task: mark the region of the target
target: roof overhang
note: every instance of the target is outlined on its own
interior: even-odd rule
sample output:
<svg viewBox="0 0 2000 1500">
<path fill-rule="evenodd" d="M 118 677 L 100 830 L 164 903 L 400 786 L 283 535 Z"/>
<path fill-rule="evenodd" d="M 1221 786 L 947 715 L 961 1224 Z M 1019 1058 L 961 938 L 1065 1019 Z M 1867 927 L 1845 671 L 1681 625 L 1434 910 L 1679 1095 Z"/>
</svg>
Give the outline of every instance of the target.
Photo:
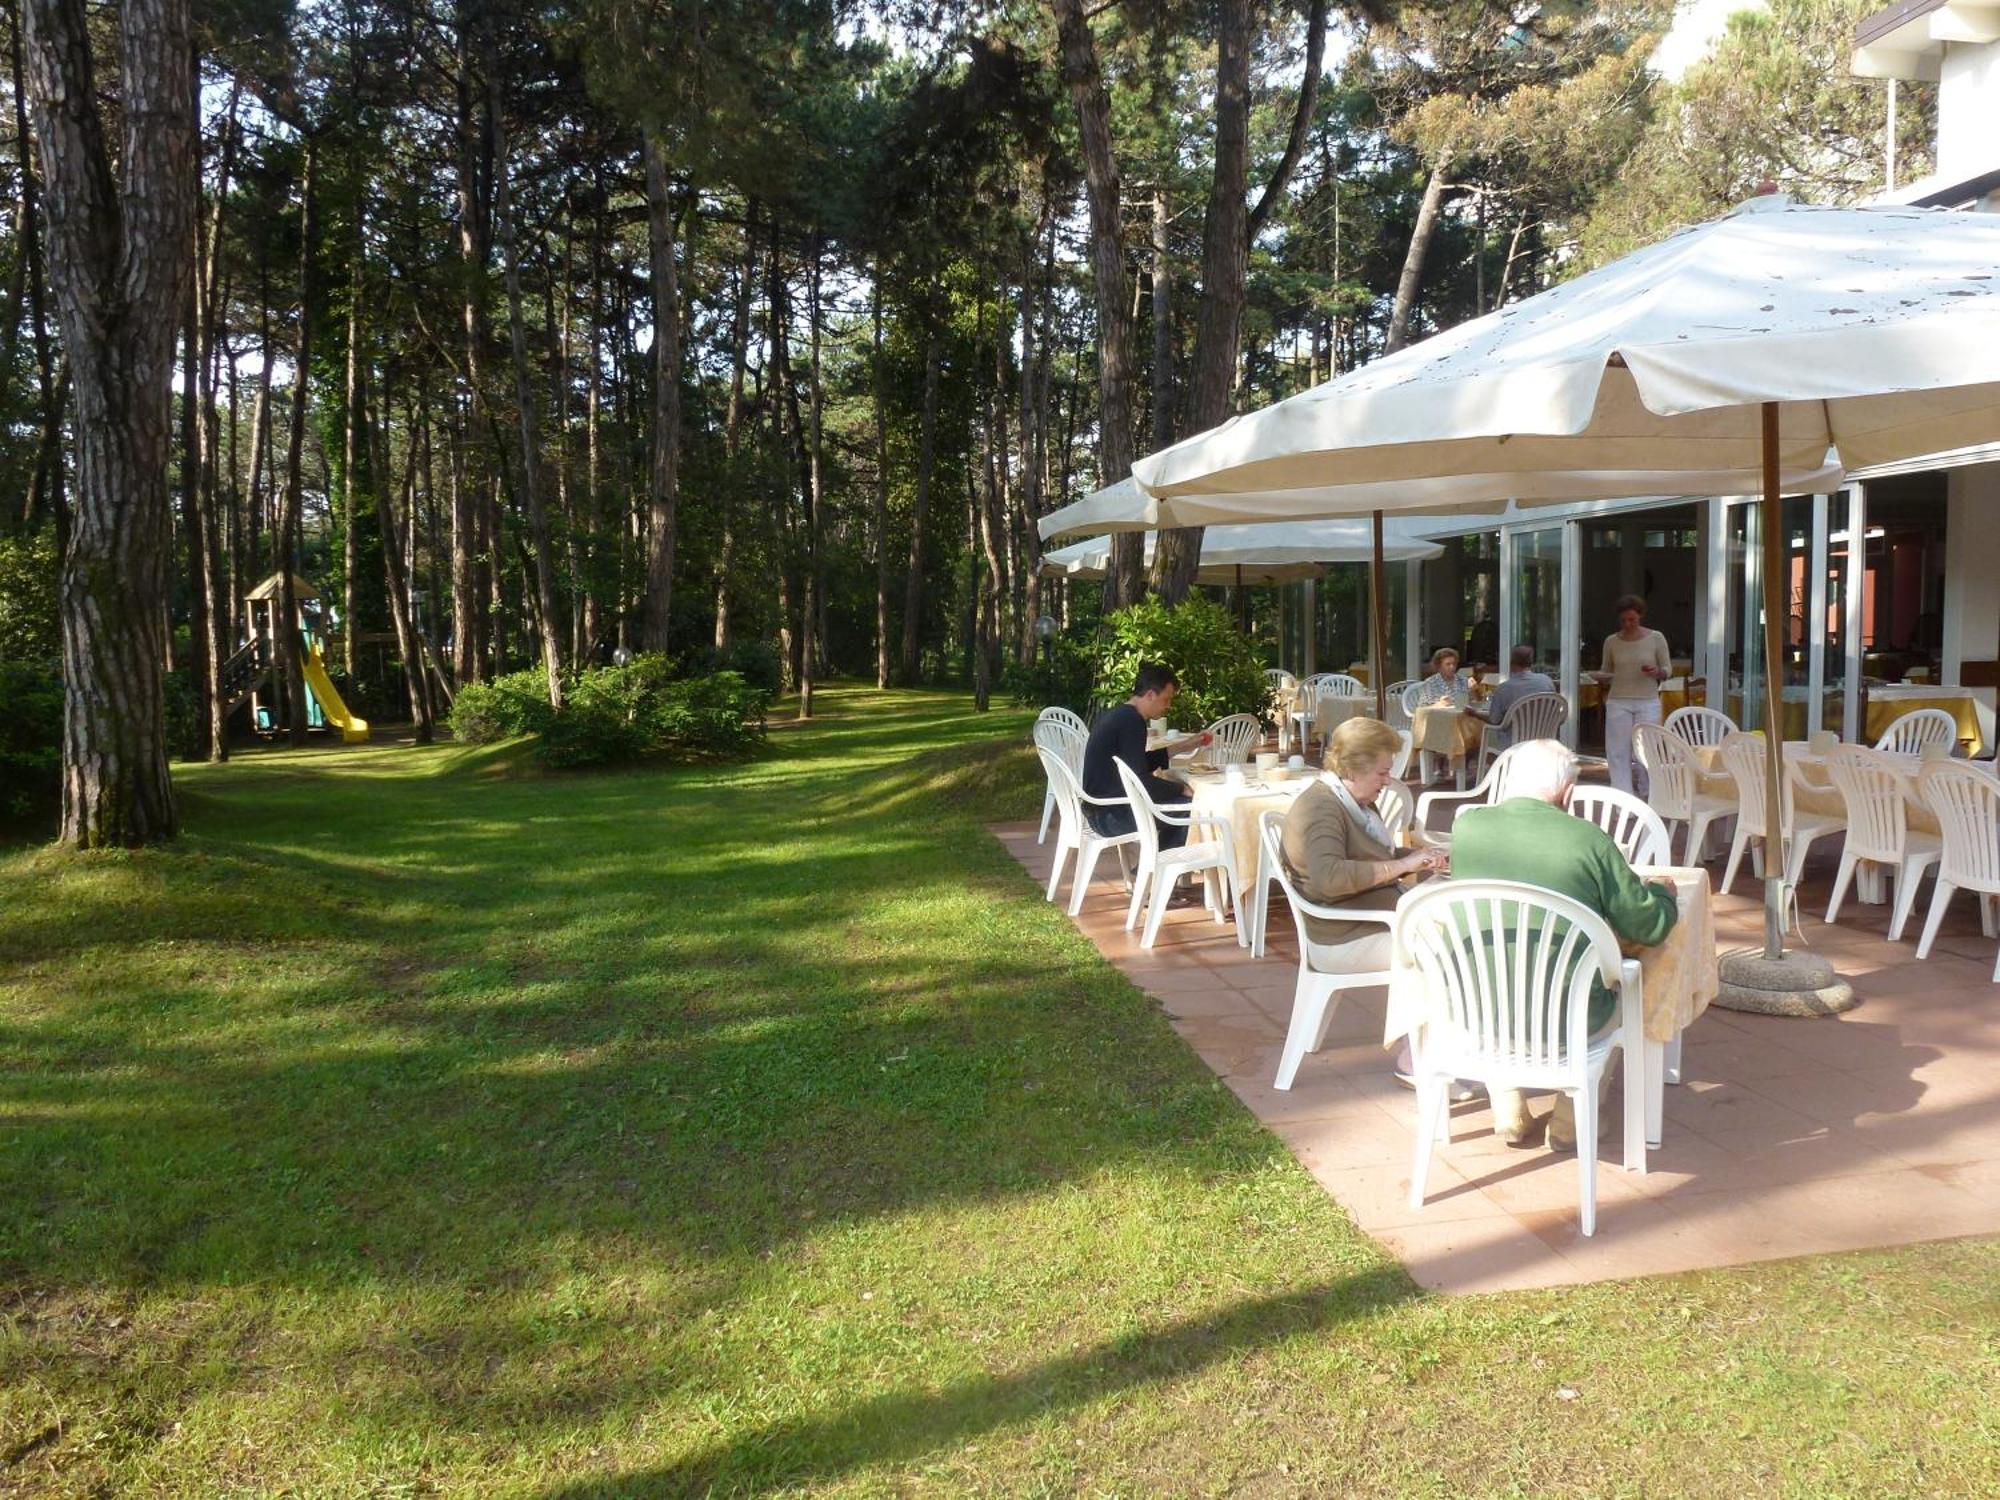
<svg viewBox="0 0 2000 1500">
<path fill-rule="evenodd" d="M 1857 27 L 1851 70 L 1855 76 L 1937 82 L 1945 46 L 1950 43 L 1982 44 L 2000 41 L 2000 0 L 1907 0 L 1867 17 Z"/>
</svg>

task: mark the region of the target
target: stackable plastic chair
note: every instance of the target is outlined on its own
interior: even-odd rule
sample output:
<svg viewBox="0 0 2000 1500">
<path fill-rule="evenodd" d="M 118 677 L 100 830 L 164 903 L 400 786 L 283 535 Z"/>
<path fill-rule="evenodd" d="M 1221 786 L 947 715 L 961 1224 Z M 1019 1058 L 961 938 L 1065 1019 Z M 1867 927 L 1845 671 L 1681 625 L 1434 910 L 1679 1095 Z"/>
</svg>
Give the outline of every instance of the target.
<svg viewBox="0 0 2000 1500">
<path fill-rule="evenodd" d="M 1955 748 L 1958 736 L 1958 725 L 1952 715 L 1940 709 L 1925 708 L 1911 711 L 1894 720 L 1877 740 L 1875 749 L 1889 753 L 1916 756 L 1921 754 L 1926 746 L 1939 744 Z"/>
<path fill-rule="evenodd" d="M 1728 735 L 1739 732 L 1737 724 L 1722 712 L 1705 706 L 1689 705 L 1674 711 L 1665 719 L 1665 729 L 1692 746 L 1705 748 L 1719 746 Z"/>
<path fill-rule="evenodd" d="M 1896 898 L 1888 938 L 1900 941 L 1924 873 L 1941 859 L 1940 837 L 1909 829 L 1902 777 L 1882 752 L 1855 745 L 1834 746 L 1825 757 L 1829 777 L 1842 797 L 1847 817 L 1846 839 L 1825 920 L 1835 924 L 1859 861 L 1869 860 L 1894 869 Z"/>
<path fill-rule="evenodd" d="M 1207 726 L 1206 731 L 1211 737 L 1211 743 L 1199 753 L 1205 764 L 1218 768 L 1231 764 L 1246 764 L 1263 735 L 1262 723 L 1254 716 L 1247 714 L 1233 714 L 1217 720 Z"/>
<path fill-rule="evenodd" d="M 1305 923 L 1306 917 L 1392 924 L 1396 913 L 1383 909 L 1348 909 L 1309 903 L 1299 893 L 1283 860 L 1280 829 L 1283 814 L 1271 809 L 1260 815 L 1260 904 L 1267 912 L 1268 880 L 1275 879 L 1283 890 L 1294 919 L 1299 954 L 1293 1006 L 1274 1085 L 1279 1090 L 1290 1089 L 1306 1052 L 1318 1050 L 1339 995 L 1346 990 L 1387 984 L 1390 971 L 1327 971 L 1313 967 Z"/>
<path fill-rule="evenodd" d="M 1153 947 L 1173 889 L 1184 874 L 1222 873 L 1226 905 L 1217 907 L 1216 920 L 1224 923 L 1228 909 L 1238 909 L 1237 940 L 1240 947 L 1250 940 L 1242 918 L 1229 820 L 1219 816 L 1194 813 L 1191 809 L 1162 808 L 1155 804 L 1139 777 L 1121 759 L 1113 762 L 1124 786 L 1137 823 L 1138 866 L 1133 875 L 1132 894 L 1125 925 L 1128 932 L 1135 926 L 1142 904 L 1148 908 L 1141 946 Z M 1215 839 L 1171 849 L 1161 849 L 1157 830 L 1160 822 L 1213 828 Z"/>
<path fill-rule="evenodd" d="M 1423 793 L 1416 802 L 1415 824 L 1429 832 L 1429 815 L 1431 807 L 1446 804 L 1458 804 L 1450 810 L 1453 821 L 1467 807 L 1501 802 L 1505 798 L 1515 752 L 1522 747 L 1516 744 L 1500 752 L 1474 786 L 1466 791 L 1436 791 Z"/>
<path fill-rule="evenodd" d="M 1918 774 L 1921 794 L 1938 818 L 1942 835 L 1942 852 L 1931 906 L 1917 951 L 1918 959 L 1927 958 L 1947 906 L 1957 889 L 1975 892 L 1980 903 L 1982 929 L 1987 937 L 2000 936 L 2000 778 L 1949 760 L 1923 764 Z M 1996 959 L 1993 981 L 2000 985 L 2000 959 Z"/>
<path fill-rule="evenodd" d="M 1647 803 L 1634 795 L 1609 787 L 1579 785 L 1572 789 L 1567 811 L 1599 827 L 1612 838 L 1630 866 L 1663 866 L 1671 864 L 1671 839 L 1665 823 Z"/>
<path fill-rule="evenodd" d="M 1458 880 L 1422 886 L 1400 900 L 1393 925 L 1392 983 L 1422 985 L 1427 1002 L 1423 1022 L 1410 1037 L 1417 1091 L 1417 1137 L 1409 1205 L 1422 1208 L 1429 1161 L 1447 1124 L 1452 1080 L 1481 1081 L 1490 1093 L 1505 1088 L 1561 1092 L 1572 1098 L 1577 1134 L 1581 1234 L 1595 1233 L 1598 1087 L 1613 1052 L 1624 1051 L 1624 1164 L 1627 1170 L 1645 1170 L 1645 1103 L 1639 1083 L 1639 1050 L 1644 1046 L 1642 980 L 1639 962 L 1624 958 L 1606 921 L 1576 901 L 1539 887 L 1512 882 Z M 1587 1031 L 1592 980 L 1600 980 L 1618 995 L 1620 1009 L 1604 1031 L 1593 1037 Z"/>
<path fill-rule="evenodd" d="M 1062 755 L 1080 780 L 1083 750 L 1089 732 L 1081 717 L 1066 708 L 1052 706 L 1043 709 L 1038 715 L 1032 730 L 1033 742 L 1038 749 L 1051 749 Z M 1046 792 L 1037 844 L 1045 842 L 1051 820 L 1056 808 L 1056 791 L 1052 782 Z"/>
<path fill-rule="evenodd" d="M 1080 777 L 1057 752 L 1040 748 L 1039 754 L 1051 787 L 1056 794 L 1059 819 L 1058 836 L 1046 896 L 1052 902 L 1065 865 L 1072 850 L 1077 856 L 1076 872 L 1068 912 L 1072 917 L 1078 914 L 1101 852 L 1108 848 L 1118 849 L 1122 871 L 1125 846 L 1139 844 L 1139 832 L 1107 836 L 1096 831 L 1085 818 L 1085 806 L 1127 806 L 1126 798 L 1095 798 L 1083 792 Z"/>
<path fill-rule="evenodd" d="M 1774 852 L 1762 848 L 1766 824 L 1765 744 L 1761 737 L 1734 732 L 1721 743 L 1721 761 L 1736 786 L 1738 803 L 1736 827 L 1720 891 L 1726 895 L 1731 889 L 1744 851 L 1754 839 L 1762 853 L 1754 868 L 1759 875 Z M 1795 759 L 1786 758 L 1780 808 L 1781 832 L 1790 852 L 1777 854 L 1785 884 L 1796 887 L 1810 845 L 1819 837 L 1843 830 L 1845 818 L 1797 811 L 1794 800 L 1797 775 Z"/>
<path fill-rule="evenodd" d="M 1400 783 L 1405 777 L 1414 752 L 1413 730 L 1407 726 L 1396 729 L 1399 739 L 1399 749 L 1394 753 L 1391 763 L 1391 775 Z"/>
<path fill-rule="evenodd" d="M 1415 680 L 1403 680 L 1389 684 L 1385 690 L 1384 701 L 1387 722 L 1394 728 L 1406 730 L 1412 728 L 1412 714 L 1405 697 L 1407 690 L 1418 685 Z"/>
<path fill-rule="evenodd" d="M 1340 696 L 1357 697 L 1369 696 L 1369 689 L 1358 678 L 1346 673 L 1323 674 L 1323 680 L 1319 687 L 1319 691 Z"/>
<path fill-rule="evenodd" d="M 1670 830 L 1676 823 L 1687 826 L 1686 860 L 1691 864 L 1701 863 L 1708 829 L 1716 820 L 1736 814 L 1736 800 L 1701 791 L 1702 776 L 1688 741 L 1658 725 L 1642 723 L 1635 727 L 1635 753 L 1648 775 L 1648 804 Z"/>
<path fill-rule="evenodd" d="M 1537 693 L 1515 701 L 1499 724 L 1490 724 L 1482 731 L 1478 762 L 1478 774 L 1483 775 L 1490 761 L 1509 746 L 1530 740 L 1558 738 L 1569 714 L 1568 701 L 1557 693 Z"/>
</svg>

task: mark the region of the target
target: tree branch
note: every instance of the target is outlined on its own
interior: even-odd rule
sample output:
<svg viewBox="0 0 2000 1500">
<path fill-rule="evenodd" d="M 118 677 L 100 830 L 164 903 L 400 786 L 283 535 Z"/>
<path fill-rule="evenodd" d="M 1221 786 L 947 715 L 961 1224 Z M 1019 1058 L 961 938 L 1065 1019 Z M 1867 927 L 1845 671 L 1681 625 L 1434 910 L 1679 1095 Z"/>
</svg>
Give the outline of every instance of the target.
<svg viewBox="0 0 2000 1500">
<path fill-rule="evenodd" d="M 1309 0 L 1310 5 L 1305 67 L 1287 146 L 1268 183 L 1249 215 L 1248 236 L 1253 243 L 1264 226 L 1272 210 L 1280 200 L 1302 155 L 1310 132 L 1322 70 L 1327 26 L 1328 0 Z"/>
</svg>

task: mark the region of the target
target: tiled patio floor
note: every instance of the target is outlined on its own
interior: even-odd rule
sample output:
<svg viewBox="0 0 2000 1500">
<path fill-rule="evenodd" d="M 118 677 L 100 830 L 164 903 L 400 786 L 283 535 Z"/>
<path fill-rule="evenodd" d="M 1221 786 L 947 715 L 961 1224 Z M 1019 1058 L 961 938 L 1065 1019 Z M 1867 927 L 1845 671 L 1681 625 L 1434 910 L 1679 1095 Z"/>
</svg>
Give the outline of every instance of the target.
<svg viewBox="0 0 2000 1500">
<path fill-rule="evenodd" d="M 1615 1124 L 1599 1165 L 1597 1234 L 1578 1235 L 1575 1158 L 1507 1147 L 1493 1136 L 1484 1100 L 1456 1107 L 1451 1140 L 1432 1164 L 1425 1207 L 1406 1206 L 1414 1139 L 1414 1096 L 1394 1083 L 1381 1043 L 1382 991 L 1350 991 L 1333 1017 L 1323 1051 L 1308 1056 L 1290 1092 L 1271 1087 L 1291 1003 L 1297 950 L 1291 921 L 1276 909 L 1266 958 L 1255 962 L 1199 905 L 1172 910 L 1151 952 L 1122 930 L 1125 899 L 1108 856 L 1078 920 L 1101 951 L 1156 1000 L 1191 1047 L 1287 1145 L 1362 1227 L 1401 1257 L 1420 1284 L 1453 1293 L 1547 1286 L 2000 1231 L 2000 987 L 1991 982 L 1996 943 L 1980 934 L 1973 898 L 1960 894 L 1929 961 L 1913 957 L 1928 887 L 1903 943 L 1886 941 L 1888 906 L 1848 907 L 1838 928 L 1805 918 L 1808 944 L 1834 962 L 1864 1002 L 1840 1019 L 1767 1018 L 1711 1009 L 1685 1035 L 1684 1085 L 1667 1089 L 1665 1134 L 1644 1175 L 1622 1170 Z M 1747 873 L 1715 910 L 1724 946 L 1761 942 L 1761 916 Z M 992 830 L 1042 886 L 1050 856 L 1031 823 Z M 1802 906 L 1823 913 L 1838 846 L 1808 867 Z"/>
</svg>

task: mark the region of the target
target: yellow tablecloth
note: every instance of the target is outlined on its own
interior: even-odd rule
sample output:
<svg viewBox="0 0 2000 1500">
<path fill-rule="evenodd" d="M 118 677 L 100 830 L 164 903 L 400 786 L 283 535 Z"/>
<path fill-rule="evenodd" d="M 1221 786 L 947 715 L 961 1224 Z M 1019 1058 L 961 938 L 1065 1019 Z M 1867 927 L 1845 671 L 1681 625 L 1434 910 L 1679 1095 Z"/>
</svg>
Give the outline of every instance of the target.
<svg viewBox="0 0 2000 1500">
<path fill-rule="evenodd" d="M 1320 694 L 1313 732 L 1324 743 L 1339 725 L 1353 717 L 1375 717 L 1376 700 L 1373 695 L 1357 696 Z"/>
<path fill-rule="evenodd" d="M 1486 724 L 1485 720 L 1465 712 L 1453 704 L 1440 704 L 1418 709 L 1413 716 L 1412 731 L 1415 749 L 1456 759 L 1476 750 Z"/>
<path fill-rule="evenodd" d="M 1824 757 L 1787 745 L 1787 762 L 1796 764 L 1799 775 L 1794 790 L 1794 807 L 1821 815 L 1845 818 L 1846 808 L 1843 797 L 1830 781 Z M 1941 836 L 1937 818 L 1919 793 L 1917 777 L 1920 761 L 1915 757 L 1895 756 L 1895 761 L 1905 805 L 1906 825 L 1910 830 Z"/>
<path fill-rule="evenodd" d="M 1217 774 L 1195 773 L 1184 776 L 1190 788 L 1192 809 L 1199 814 L 1227 818 L 1239 890 L 1249 897 L 1258 871 L 1258 816 L 1267 809 L 1287 810 L 1295 798 L 1318 777 L 1317 771 L 1304 771 L 1266 781 L 1252 779 L 1232 780 Z M 1197 825 L 1190 834 L 1193 842 L 1212 840 L 1213 829 Z"/>
<path fill-rule="evenodd" d="M 1982 744 L 1975 700 L 1968 690 L 1953 691 L 1941 689 L 1929 694 L 1908 694 L 1877 689 L 1868 695 L 1863 727 L 1864 736 L 1871 743 L 1878 739 L 1896 719 L 1920 709 L 1935 708 L 1952 715 L 1957 725 L 1957 736 L 1967 755 L 1978 755 Z"/>
</svg>

